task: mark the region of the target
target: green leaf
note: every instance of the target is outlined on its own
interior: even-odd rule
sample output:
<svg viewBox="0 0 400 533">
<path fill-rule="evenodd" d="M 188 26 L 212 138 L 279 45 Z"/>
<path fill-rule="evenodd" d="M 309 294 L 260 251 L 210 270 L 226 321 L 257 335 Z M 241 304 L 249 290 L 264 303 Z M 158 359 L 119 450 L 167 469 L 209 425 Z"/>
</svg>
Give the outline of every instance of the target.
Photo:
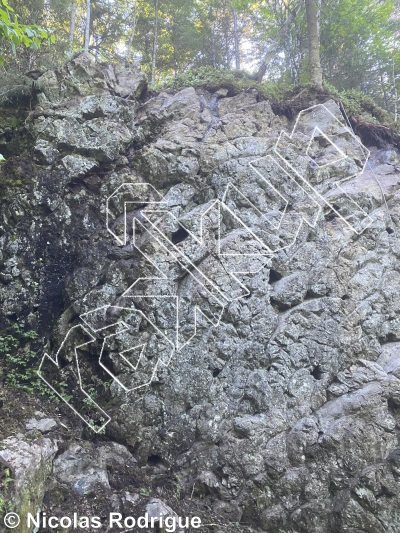
<svg viewBox="0 0 400 533">
<path fill-rule="evenodd" d="M 1 3 L 8 11 L 13 12 L 14 12 L 13 8 L 8 4 L 7 0 L 1 0 Z"/>
</svg>

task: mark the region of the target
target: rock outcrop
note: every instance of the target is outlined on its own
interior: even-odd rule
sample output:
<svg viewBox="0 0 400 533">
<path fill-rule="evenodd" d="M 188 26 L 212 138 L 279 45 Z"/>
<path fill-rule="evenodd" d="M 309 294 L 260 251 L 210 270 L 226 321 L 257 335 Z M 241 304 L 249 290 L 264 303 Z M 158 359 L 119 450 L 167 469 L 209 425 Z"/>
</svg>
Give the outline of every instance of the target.
<svg viewBox="0 0 400 533">
<path fill-rule="evenodd" d="M 4 134 L 24 138 L 22 153 L 10 153 L 0 172 L 8 186 L 1 187 L 0 320 L 2 331 L 18 320 L 25 332 L 34 331 L 39 336 L 21 348 L 37 353 L 30 364 L 40 366 L 55 395 L 61 391 L 71 407 L 60 405 L 66 431 L 57 433 L 58 458 L 52 438 L 40 436 L 31 453 L 43 446 L 53 469 L 41 466 L 37 475 L 48 484 L 31 506 L 59 513 L 114 510 L 138 516 L 155 503 L 171 513 L 195 515 L 225 531 L 328 533 L 367 531 L 397 533 L 400 527 L 400 442 L 400 310 L 399 227 L 400 161 L 395 149 L 364 148 L 346 127 L 339 108 L 332 100 L 304 113 L 296 125 L 273 113 L 270 105 L 253 90 L 235 95 L 189 88 L 175 92 L 147 93 L 144 74 L 121 67 L 96 66 L 83 54 L 57 72 L 46 72 L 37 82 L 37 103 L 24 122 Z M 4 435 L 3 448 L 15 450 L 15 439 L 27 438 Z M 44 434 L 49 422 L 31 423 L 29 429 Z M 13 463 L 0 450 L 0 462 L 14 471 Z M 92 423 L 104 427 L 98 436 L 86 429 Z M 5 374 L 11 364 L 3 349 Z"/>
</svg>

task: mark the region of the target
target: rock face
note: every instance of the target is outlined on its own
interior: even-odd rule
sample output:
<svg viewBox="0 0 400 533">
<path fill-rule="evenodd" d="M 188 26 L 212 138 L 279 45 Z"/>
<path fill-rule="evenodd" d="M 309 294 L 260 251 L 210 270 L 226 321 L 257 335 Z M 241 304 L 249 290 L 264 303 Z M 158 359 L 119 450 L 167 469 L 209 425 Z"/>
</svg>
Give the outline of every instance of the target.
<svg viewBox="0 0 400 533">
<path fill-rule="evenodd" d="M 28 512 L 34 515 L 40 510 L 46 489 L 46 483 L 52 470 L 52 461 L 56 454 L 57 450 L 57 446 L 55 442 L 47 438 L 42 438 L 30 441 L 23 438 L 11 437 L 1 441 L 0 456 L 0 464 L 9 472 L 3 480 L 4 490 L 4 495 L 8 487 L 4 480 L 13 481 L 13 494 L 10 494 L 10 500 L 13 506 L 20 516 L 25 517 Z M 22 520 L 19 529 L 20 533 L 29 533 L 30 529 L 27 527 L 26 520 Z"/>
<path fill-rule="evenodd" d="M 1 330 L 19 318 L 25 329 L 39 333 L 33 345 L 38 368 L 46 351 L 42 373 L 56 391 L 70 394 L 68 400 L 83 442 L 64 444 L 64 452 L 54 461 L 51 482 L 45 501 L 46 509 L 83 505 L 94 491 L 124 514 L 155 504 L 181 516 L 191 513 L 230 531 L 325 533 L 368 531 L 396 533 L 400 527 L 400 448 L 398 437 L 400 422 L 400 284 L 398 227 L 400 183 L 399 157 L 394 150 L 365 149 L 344 125 L 339 108 L 332 100 L 303 113 L 295 125 L 276 115 L 255 90 L 236 95 L 191 89 L 145 96 L 144 75 L 121 67 L 96 66 L 83 54 L 58 72 L 47 72 L 37 81 L 37 106 L 28 114 L 29 151 L 9 157 L 0 170 L 8 185 L 1 197 Z M 91 442 L 85 427 L 96 417 L 113 443 Z M 92 400 L 82 396 L 77 380 Z M 47 424 L 31 426 L 42 432 Z"/>
</svg>

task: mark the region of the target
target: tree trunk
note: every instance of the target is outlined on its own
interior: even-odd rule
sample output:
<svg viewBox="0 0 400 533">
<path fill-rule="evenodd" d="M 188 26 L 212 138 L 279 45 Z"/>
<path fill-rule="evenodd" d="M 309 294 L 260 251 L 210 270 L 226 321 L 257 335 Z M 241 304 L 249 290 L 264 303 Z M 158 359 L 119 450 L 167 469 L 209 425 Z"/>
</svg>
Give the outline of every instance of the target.
<svg viewBox="0 0 400 533">
<path fill-rule="evenodd" d="M 266 51 L 256 76 L 256 81 L 261 82 L 265 74 L 270 63 L 281 49 L 282 45 L 281 44 L 283 39 L 300 9 L 301 3 L 300 1 L 293 9 L 290 13 L 288 17 L 279 30 L 275 38 L 268 47 Z"/>
<path fill-rule="evenodd" d="M 307 28 L 309 48 L 310 77 L 310 81 L 316 88 L 321 89 L 323 80 L 322 73 L 322 69 L 320 59 L 320 36 L 319 17 L 321 0 L 305 0 L 307 23 Z"/>
<path fill-rule="evenodd" d="M 137 12 L 137 0 L 135 0 L 134 6 L 133 9 L 133 13 L 132 30 L 130 34 L 128 44 L 127 59 L 129 62 L 132 58 L 133 52 L 133 44 L 136 30 Z"/>
<path fill-rule="evenodd" d="M 213 68 L 216 68 L 216 60 L 217 56 L 216 51 L 215 28 L 214 15 L 213 8 L 210 4 L 210 6 L 208 12 L 208 19 L 206 20 L 210 21 L 210 56 L 211 64 Z"/>
<path fill-rule="evenodd" d="M 173 51 L 173 62 L 174 76 L 176 77 L 178 74 L 179 67 L 178 66 L 177 43 L 177 34 L 178 34 L 176 26 L 175 19 L 172 25 L 171 35 L 171 39 Z"/>
<path fill-rule="evenodd" d="M 394 120 L 397 125 L 398 119 L 398 93 L 396 83 L 395 67 L 394 56 L 392 56 L 392 71 L 393 79 L 394 99 Z"/>
<path fill-rule="evenodd" d="M 73 0 L 71 12 L 70 23 L 70 28 L 68 46 L 69 51 L 72 52 L 73 48 L 73 44 L 75 31 L 76 17 L 77 8 L 77 4 L 76 0 Z"/>
<path fill-rule="evenodd" d="M 233 9 L 234 25 L 234 32 L 235 52 L 235 68 L 240 71 L 240 54 L 239 43 L 238 24 L 237 13 L 236 9 Z"/>
<path fill-rule="evenodd" d="M 155 0 L 155 10 L 154 31 L 154 35 L 153 48 L 152 59 L 151 80 L 151 84 L 154 85 L 155 81 L 155 74 L 157 63 L 157 59 L 158 37 L 158 22 L 159 12 L 158 14 L 159 6 L 159 0 Z"/>
<path fill-rule="evenodd" d="M 85 34 L 84 47 L 84 51 L 87 52 L 89 51 L 90 31 L 91 11 L 91 0 L 86 0 L 86 21 Z"/>
<path fill-rule="evenodd" d="M 389 113 L 390 111 L 389 102 L 387 92 L 385 87 L 385 83 L 382 69 L 380 66 L 380 76 L 381 86 L 385 104 L 385 108 Z"/>
</svg>

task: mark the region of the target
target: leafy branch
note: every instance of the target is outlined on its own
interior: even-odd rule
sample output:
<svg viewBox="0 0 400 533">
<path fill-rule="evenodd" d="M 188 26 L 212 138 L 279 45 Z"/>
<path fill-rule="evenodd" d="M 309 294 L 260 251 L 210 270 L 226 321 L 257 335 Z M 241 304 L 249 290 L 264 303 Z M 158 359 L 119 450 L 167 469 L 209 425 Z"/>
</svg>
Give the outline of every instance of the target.
<svg viewBox="0 0 400 533">
<path fill-rule="evenodd" d="M 14 12 L 13 8 L 9 5 L 7 0 L 0 0 L 0 28 L 0 40 L 9 42 L 11 46 L 12 52 L 15 56 L 17 46 L 23 45 L 28 48 L 32 48 L 36 49 L 40 48 L 41 44 L 45 42 L 51 44 L 55 42 L 55 36 L 51 31 L 37 25 L 30 25 L 20 24 L 18 21 L 18 17 Z M 4 63 L 4 57 L 0 55 L 0 63 Z"/>
</svg>

